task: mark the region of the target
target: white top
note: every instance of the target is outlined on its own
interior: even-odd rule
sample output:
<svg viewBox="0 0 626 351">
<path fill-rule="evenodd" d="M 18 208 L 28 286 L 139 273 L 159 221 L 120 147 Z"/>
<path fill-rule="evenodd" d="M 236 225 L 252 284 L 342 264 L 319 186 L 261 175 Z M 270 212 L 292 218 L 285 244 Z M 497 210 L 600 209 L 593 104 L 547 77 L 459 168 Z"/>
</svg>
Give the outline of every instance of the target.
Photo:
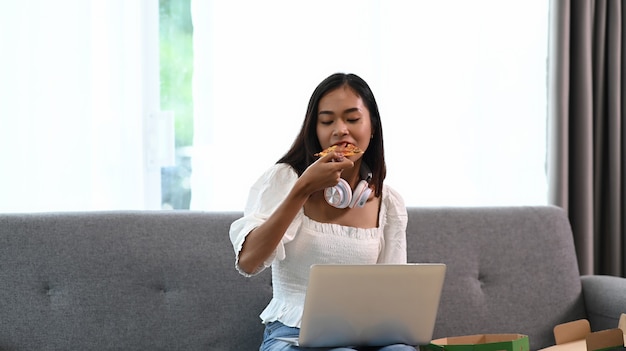
<svg viewBox="0 0 626 351">
<path fill-rule="evenodd" d="M 300 327 L 306 288 L 308 284 L 309 269 L 312 264 L 321 263 L 356 264 L 387 263 L 406 263 L 406 238 L 407 212 L 402 197 L 386 184 L 383 188 L 379 219 L 379 227 L 367 229 L 317 222 L 307 217 L 302 208 L 291 224 L 271 257 L 252 274 L 257 274 L 268 267 L 272 266 L 273 298 L 260 316 L 264 324 L 277 320 L 288 326 Z M 251 276 L 240 269 L 238 263 L 238 255 L 248 233 L 266 220 L 281 203 L 292 188 L 298 177 L 294 169 L 286 164 L 276 164 L 263 174 L 251 188 L 243 217 L 233 222 L 230 228 L 230 236 L 236 255 L 236 268 L 242 275 Z"/>
</svg>

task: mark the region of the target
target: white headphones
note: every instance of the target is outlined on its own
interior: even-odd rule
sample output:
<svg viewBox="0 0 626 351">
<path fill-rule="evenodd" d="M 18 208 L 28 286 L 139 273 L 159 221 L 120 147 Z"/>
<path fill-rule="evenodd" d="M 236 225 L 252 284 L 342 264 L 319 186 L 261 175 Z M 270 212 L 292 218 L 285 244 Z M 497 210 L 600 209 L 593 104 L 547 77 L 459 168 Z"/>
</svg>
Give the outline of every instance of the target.
<svg viewBox="0 0 626 351">
<path fill-rule="evenodd" d="M 352 208 L 355 207 L 363 207 L 367 201 L 372 191 L 372 190 L 369 186 L 369 182 L 372 178 L 372 174 L 368 166 L 362 163 L 361 172 L 361 178 L 364 179 L 360 181 L 353 192 L 348 182 L 341 178 L 336 186 L 327 188 L 325 189 L 324 194 L 326 200 L 331 206 L 342 209 L 348 207 Z"/>
</svg>

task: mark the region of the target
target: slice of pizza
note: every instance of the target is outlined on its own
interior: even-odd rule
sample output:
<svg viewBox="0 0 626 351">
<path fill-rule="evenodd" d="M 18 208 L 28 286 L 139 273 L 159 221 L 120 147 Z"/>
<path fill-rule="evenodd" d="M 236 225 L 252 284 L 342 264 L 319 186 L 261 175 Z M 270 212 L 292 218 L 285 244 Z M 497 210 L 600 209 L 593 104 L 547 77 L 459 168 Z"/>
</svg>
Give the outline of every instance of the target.
<svg viewBox="0 0 626 351">
<path fill-rule="evenodd" d="M 333 145 L 329 147 L 318 153 L 314 154 L 314 156 L 324 157 L 324 156 L 333 151 L 341 153 L 346 157 L 352 156 L 364 152 L 356 146 L 350 143 L 346 143 L 344 144 L 339 144 Z"/>
</svg>

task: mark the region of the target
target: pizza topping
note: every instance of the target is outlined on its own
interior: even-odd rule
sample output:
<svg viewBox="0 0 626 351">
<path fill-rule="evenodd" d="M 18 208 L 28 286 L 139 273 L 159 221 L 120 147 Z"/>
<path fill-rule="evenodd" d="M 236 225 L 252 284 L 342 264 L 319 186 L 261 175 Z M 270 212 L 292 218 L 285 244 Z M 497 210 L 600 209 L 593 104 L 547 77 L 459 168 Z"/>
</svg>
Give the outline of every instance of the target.
<svg viewBox="0 0 626 351">
<path fill-rule="evenodd" d="M 323 157 L 329 153 L 334 151 L 341 154 L 346 157 L 355 155 L 364 152 L 356 146 L 350 143 L 346 143 L 344 144 L 337 144 L 333 145 L 318 153 L 313 155 L 316 156 Z"/>
</svg>

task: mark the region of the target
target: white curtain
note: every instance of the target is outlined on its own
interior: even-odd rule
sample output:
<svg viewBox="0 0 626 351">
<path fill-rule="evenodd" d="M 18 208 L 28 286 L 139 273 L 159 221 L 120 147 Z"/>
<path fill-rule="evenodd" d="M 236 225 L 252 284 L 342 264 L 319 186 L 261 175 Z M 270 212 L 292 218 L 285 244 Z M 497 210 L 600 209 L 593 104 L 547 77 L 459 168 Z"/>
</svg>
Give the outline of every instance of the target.
<svg viewBox="0 0 626 351">
<path fill-rule="evenodd" d="M 150 112 L 158 110 L 158 55 L 154 65 L 145 63 L 154 59 L 145 56 L 156 54 L 158 35 L 158 1 L 94 0 L 27 0 L 4 2 L 0 14 L 0 90 L 0 163 L 2 170 L 0 181 L 0 211 L 7 212 L 29 211 L 135 209 L 151 208 L 159 205 L 158 171 L 146 168 L 144 153 L 144 120 Z"/>
<path fill-rule="evenodd" d="M 192 184 L 192 208 L 212 210 L 242 210 L 251 183 L 287 150 L 301 126 L 309 96 L 317 84 L 329 74 L 340 71 L 356 73 L 370 83 L 379 103 L 383 124 L 388 170 L 387 184 L 401 191 L 408 205 L 449 206 L 547 204 L 547 184 L 545 171 L 546 127 L 546 75 L 548 3 L 542 0 L 523 2 L 493 0 L 455 1 L 347 0 L 298 1 L 280 0 L 258 1 L 237 0 L 225 1 L 194 0 L 191 5 L 194 30 L 194 90 L 195 124 Z"/>
</svg>

